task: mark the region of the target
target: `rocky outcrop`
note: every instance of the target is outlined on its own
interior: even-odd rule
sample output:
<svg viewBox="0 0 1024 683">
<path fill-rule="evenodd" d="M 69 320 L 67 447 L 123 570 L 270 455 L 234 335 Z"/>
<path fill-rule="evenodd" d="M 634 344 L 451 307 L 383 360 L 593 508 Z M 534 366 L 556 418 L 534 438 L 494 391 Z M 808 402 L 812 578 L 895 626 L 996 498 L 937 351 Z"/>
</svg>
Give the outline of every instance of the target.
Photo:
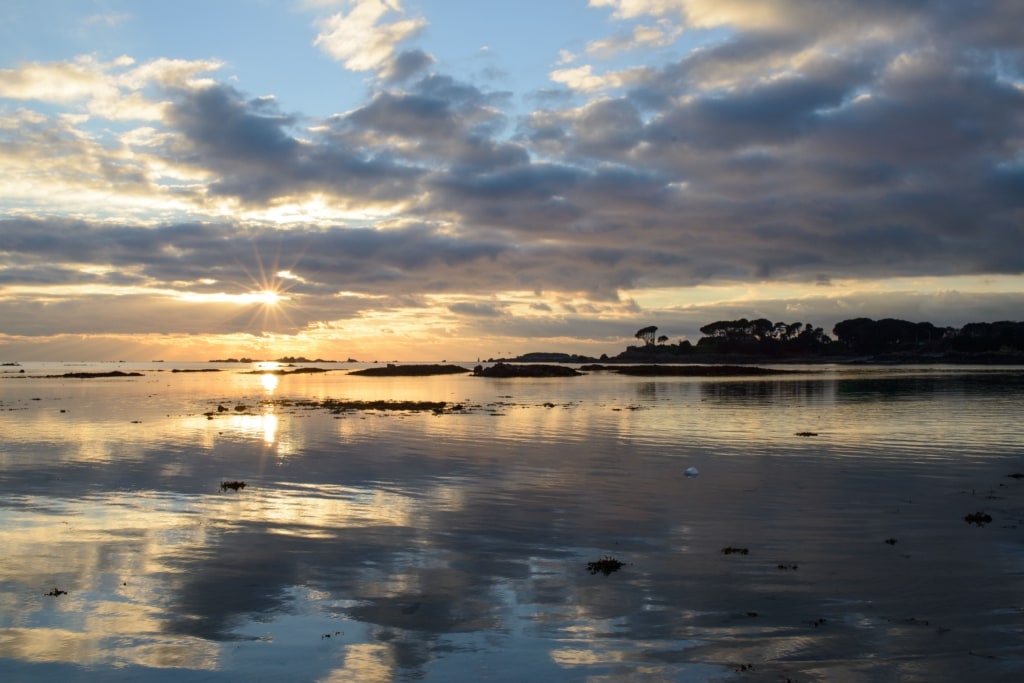
<svg viewBox="0 0 1024 683">
<path fill-rule="evenodd" d="M 583 374 L 570 367 L 538 364 L 522 365 L 513 365 L 500 362 L 488 368 L 478 364 L 473 370 L 473 376 L 499 378 L 556 377 L 563 377 L 578 376 Z"/>
</svg>

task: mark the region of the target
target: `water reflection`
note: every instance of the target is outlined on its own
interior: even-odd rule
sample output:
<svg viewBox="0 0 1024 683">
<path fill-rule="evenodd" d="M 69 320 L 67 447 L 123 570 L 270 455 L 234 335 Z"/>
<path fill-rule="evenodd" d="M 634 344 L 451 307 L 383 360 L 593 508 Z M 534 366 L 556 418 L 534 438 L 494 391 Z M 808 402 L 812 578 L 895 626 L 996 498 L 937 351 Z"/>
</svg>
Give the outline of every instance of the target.
<svg viewBox="0 0 1024 683">
<path fill-rule="evenodd" d="M 279 383 L 279 379 L 277 375 L 270 373 L 265 373 L 260 376 L 262 385 L 267 395 L 272 396 Z"/>
<path fill-rule="evenodd" d="M 598 378 L 591 384 L 463 381 L 363 384 L 344 378 L 274 377 L 278 384 L 232 375 L 216 379 L 186 377 L 147 398 L 139 385 L 118 385 L 117 405 L 139 402 L 132 413 L 93 411 L 88 425 L 21 395 L 6 396 L 0 474 L 6 496 L 0 503 L 0 669 L 16 664 L 23 680 L 52 678 L 53 671 L 31 664 L 73 662 L 90 672 L 146 678 L 155 667 L 179 667 L 175 675 L 216 681 L 256 677 L 287 661 L 288 678 L 299 680 L 486 680 L 616 678 L 703 681 L 732 674 L 738 664 L 754 663 L 765 679 L 807 679 L 807 660 L 837 679 L 852 668 L 869 666 L 885 680 L 910 656 L 931 681 L 944 679 L 951 636 L 961 652 L 995 653 L 999 659 L 957 655 L 975 665 L 1022 673 L 1016 601 L 1023 589 L 1017 533 L 1024 484 L 1005 475 L 1020 468 L 1021 433 L 1005 428 L 1022 406 L 1000 386 L 974 391 L 969 405 L 937 387 L 896 397 L 876 390 L 876 402 L 846 401 L 834 378 L 780 382 L 640 381 Z M 455 397 L 471 408 L 455 413 L 364 411 L 336 415 L 299 405 L 298 398 L 322 396 Z M 588 574 L 585 564 L 608 554 L 627 563 L 610 576 Z M 960 517 L 982 506 L 1001 521 L 986 529 L 970 528 Z M 240 491 L 220 491 L 223 478 L 248 482 Z M 724 555 L 724 546 L 749 547 L 750 555 Z M 821 433 L 813 439 L 793 436 L 804 427 Z M 1014 680 L 990 668 L 980 678 Z M 702 470 L 695 480 L 682 475 L 690 464 Z M 84 412 L 84 404 L 68 402 L 69 416 Z M 955 409 L 960 429 L 944 427 Z M 918 464 L 922 454 L 943 466 Z M 46 596 L 56 586 L 68 595 Z"/>
<path fill-rule="evenodd" d="M 278 417 L 273 411 L 273 405 L 265 405 L 261 407 L 262 412 L 258 414 L 249 414 L 233 415 L 230 419 L 232 430 L 238 434 L 247 435 L 261 435 L 263 443 L 269 446 L 273 446 L 277 440 L 279 425 Z M 295 450 L 291 448 L 278 448 L 278 454 L 284 455 Z"/>
<path fill-rule="evenodd" d="M 760 405 L 764 406 L 779 402 L 796 401 L 807 403 L 817 403 L 828 397 L 834 397 L 836 392 L 836 383 L 828 380 L 804 380 L 788 381 L 743 381 L 705 382 L 700 385 L 702 398 L 706 400 L 726 404 Z"/>
</svg>

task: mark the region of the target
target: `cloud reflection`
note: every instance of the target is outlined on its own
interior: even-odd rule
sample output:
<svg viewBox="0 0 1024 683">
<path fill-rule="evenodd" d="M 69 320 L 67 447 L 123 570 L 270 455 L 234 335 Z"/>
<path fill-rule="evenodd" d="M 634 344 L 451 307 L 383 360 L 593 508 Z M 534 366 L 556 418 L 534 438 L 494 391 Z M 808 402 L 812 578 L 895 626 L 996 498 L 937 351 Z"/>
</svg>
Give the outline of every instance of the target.
<svg viewBox="0 0 1024 683">
<path fill-rule="evenodd" d="M 933 652 L 931 642 L 882 621 L 891 614 L 903 617 L 907 591 L 926 592 L 913 615 L 956 626 L 965 617 L 990 620 L 994 628 L 959 632 L 970 646 L 1000 647 L 1014 636 L 1012 611 L 990 612 L 987 606 L 1012 604 L 1020 582 L 1002 568 L 1011 531 L 941 537 L 947 542 L 915 546 L 913 560 L 896 556 L 881 538 L 949 514 L 950 501 L 971 501 L 959 476 L 977 477 L 981 446 L 929 440 L 952 413 L 986 405 L 977 418 L 986 432 L 1016 416 L 1019 376 L 990 393 L 944 395 L 935 385 L 907 393 L 880 381 L 860 380 L 858 395 L 844 398 L 832 380 L 753 383 L 743 392 L 711 382 L 607 379 L 561 387 L 557 406 L 544 406 L 553 383 L 488 384 L 472 379 L 418 383 L 501 403 L 501 416 L 481 409 L 460 414 L 328 414 L 322 411 L 216 415 L 186 422 L 176 413 L 153 423 L 154 443 L 139 429 L 128 443 L 112 429 L 95 432 L 127 455 L 111 463 L 54 451 L 52 435 L 20 431 L 14 459 L 33 464 L 16 470 L 4 461 L 0 535 L 0 659 L 213 670 L 225 677 L 249 674 L 269 657 L 296 662 L 295 678 L 329 680 L 439 679 L 467 662 L 543 680 L 622 675 L 674 678 L 721 675 L 720 662 L 777 647 L 780 632 L 809 655 L 838 633 L 851 660 L 879 649 Z M 229 405 L 257 403 L 264 390 L 252 375 L 223 375 L 215 381 L 180 376 L 182 404 L 193 407 L 195 387 L 204 386 Z M 863 446 L 855 427 L 872 430 L 896 454 L 914 453 L 909 440 L 946 450 L 942 468 L 893 465 Z M 589 575 L 584 564 L 608 552 L 628 563 L 610 577 Z M 343 385 L 351 395 L 404 391 L 399 381 L 360 385 L 348 377 Z M 296 433 L 295 457 L 281 458 L 266 438 L 268 417 L 274 417 L 276 444 Z M 1001 445 L 986 442 L 984 457 L 1017 455 L 1015 435 L 1004 431 Z M 811 413 L 826 424 L 820 440 L 794 438 Z M 834 594 L 878 601 L 877 609 L 837 607 Z M 721 546 L 750 543 L 751 556 L 724 557 Z M 225 474 L 249 482 L 242 491 L 219 491 Z M 836 627 L 816 632 L 804 619 L 825 614 Z M 338 385 L 319 377 L 303 389 L 330 394 Z M 681 474 L 691 461 L 702 469 L 696 481 Z M 55 584 L 70 593 L 57 599 L 43 596 Z M 698 652 L 697 639 L 713 639 L 717 649 Z M 865 622 L 850 629 L 842 617 L 855 613 Z M 949 475 L 967 451 L 971 467 Z M 860 409 L 868 388 L 877 412 Z M 0 418 L 5 430 L 20 418 L 11 411 Z M 779 562 L 799 562 L 800 572 L 782 571 Z M 343 632 L 345 637 L 320 640 L 324 632 Z M 982 574 L 997 581 L 962 581 Z"/>
</svg>

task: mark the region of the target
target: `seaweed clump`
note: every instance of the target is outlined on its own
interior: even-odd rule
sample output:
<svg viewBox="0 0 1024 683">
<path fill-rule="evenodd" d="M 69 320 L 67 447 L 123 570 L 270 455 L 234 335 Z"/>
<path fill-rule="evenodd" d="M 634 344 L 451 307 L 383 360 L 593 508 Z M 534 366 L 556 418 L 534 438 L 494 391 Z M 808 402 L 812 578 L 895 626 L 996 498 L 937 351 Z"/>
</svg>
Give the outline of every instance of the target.
<svg viewBox="0 0 1024 683">
<path fill-rule="evenodd" d="M 318 401 L 313 400 L 300 402 L 296 404 L 303 407 L 318 408 L 326 409 L 333 414 L 338 414 L 355 411 L 429 411 L 439 415 L 447 410 L 458 411 L 464 406 L 457 404 L 450 406 L 446 401 L 379 400 L 339 400 L 328 398 Z"/>
<path fill-rule="evenodd" d="M 587 570 L 593 575 L 600 573 L 607 576 L 621 569 L 625 564 L 611 556 L 607 556 L 601 559 L 587 563 Z"/>
<path fill-rule="evenodd" d="M 223 492 L 229 489 L 236 491 L 246 488 L 246 482 L 242 481 L 222 481 L 220 487 Z"/>
<path fill-rule="evenodd" d="M 127 372 L 116 370 L 105 372 L 70 372 L 59 375 L 47 375 L 46 378 L 66 378 L 81 379 L 104 378 L 127 377 L 140 377 L 144 375 L 139 372 Z"/>
<path fill-rule="evenodd" d="M 262 369 L 245 372 L 240 374 L 259 375 L 271 375 L 282 376 L 300 374 L 314 374 L 331 372 L 332 370 L 315 367 L 302 367 L 289 370 L 283 368 L 271 369 Z"/>
<path fill-rule="evenodd" d="M 489 367 L 478 365 L 474 367 L 472 375 L 476 377 L 501 378 L 539 378 L 580 376 L 584 374 L 570 367 L 551 365 L 534 364 L 524 365 L 516 365 L 499 362 Z"/>
<path fill-rule="evenodd" d="M 984 525 L 992 522 L 992 516 L 982 511 L 971 513 L 965 516 L 964 519 L 967 523 L 979 526 L 984 526 Z"/>
<path fill-rule="evenodd" d="M 386 367 L 378 367 L 355 370 L 348 373 L 349 375 L 380 376 L 390 377 L 395 376 L 424 376 L 458 374 L 464 374 L 470 372 L 466 368 L 455 365 L 438 364 L 428 365 L 401 365 L 388 363 Z"/>
</svg>

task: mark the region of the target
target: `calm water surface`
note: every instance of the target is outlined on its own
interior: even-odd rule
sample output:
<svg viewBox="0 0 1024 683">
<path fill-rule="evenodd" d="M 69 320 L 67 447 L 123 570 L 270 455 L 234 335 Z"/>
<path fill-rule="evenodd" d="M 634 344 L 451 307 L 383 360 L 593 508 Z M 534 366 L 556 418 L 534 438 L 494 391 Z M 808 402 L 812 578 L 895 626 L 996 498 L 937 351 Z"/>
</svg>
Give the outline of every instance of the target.
<svg viewBox="0 0 1024 683">
<path fill-rule="evenodd" d="M 350 681 L 787 681 L 1016 681 L 1024 679 L 1024 479 L 1007 475 L 1024 472 L 1024 368 L 814 368 L 780 379 L 631 378 L 600 373 L 568 379 L 499 380 L 470 377 L 376 378 L 349 376 L 350 364 L 319 375 L 248 375 L 240 364 L 54 364 L 0 367 L 0 676 L 1 680 Z M 446 401 L 446 410 L 328 410 L 324 401 Z M 79 380 L 45 375 L 118 369 L 143 376 Z M 623 563 L 617 572 L 591 574 L 587 565 L 607 557 Z M 966 523 L 963 517 L 980 511 L 993 517 L 984 527 Z M 221 490 L 222 481 L 245 481 L 242 490 Z M 171 372 L 214 367 L 217 373 Z"/>
</svg>

